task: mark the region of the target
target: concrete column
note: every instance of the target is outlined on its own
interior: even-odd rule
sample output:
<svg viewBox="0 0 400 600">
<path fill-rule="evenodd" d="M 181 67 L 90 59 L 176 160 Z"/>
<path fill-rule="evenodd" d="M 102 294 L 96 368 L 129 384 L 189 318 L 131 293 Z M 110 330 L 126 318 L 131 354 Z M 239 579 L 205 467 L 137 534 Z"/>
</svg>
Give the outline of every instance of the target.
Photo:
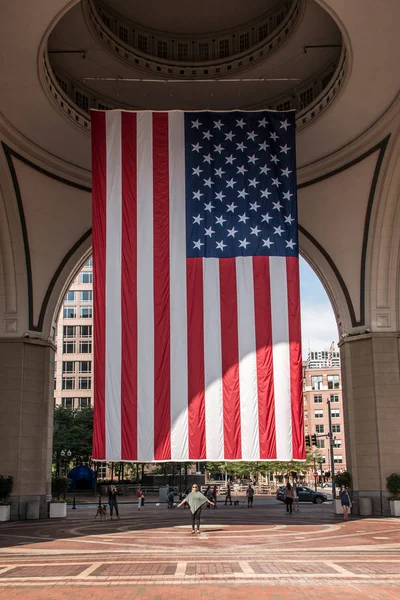
<svg viewBox="0 0 400 600">
<path fill-rule="evenodd" d="M 341 344 L 341 357 L 343 384 L 343 397 L 346 443 L 347 465 L 353 477 L 354 509 L 358 513 L 360 497 L 372 497 L 374 515 L 390 515 L 388 498 L 390 494 L 386 491 L 386 477 L 392 473 L 400 471 L 400 367 L 399 336 L 395 333 L 379 334 L 371 334 L 346 338 Z"/>
<path fill-rule="evenodd" d="M 14 476 L 14 484 L 11 499 L 11 516 L 13 520 L 26 518 L 27 503 L 31 501 L 40 501 L 40 518 L 48 517 L 48 502 L 51 498 L 51 473 L 52 451 L 53 407 L 54 347 L 49 343 L 27 338 L 9 339 L 2 338 L 0 344 L 0 473 Z"/>
</svg>

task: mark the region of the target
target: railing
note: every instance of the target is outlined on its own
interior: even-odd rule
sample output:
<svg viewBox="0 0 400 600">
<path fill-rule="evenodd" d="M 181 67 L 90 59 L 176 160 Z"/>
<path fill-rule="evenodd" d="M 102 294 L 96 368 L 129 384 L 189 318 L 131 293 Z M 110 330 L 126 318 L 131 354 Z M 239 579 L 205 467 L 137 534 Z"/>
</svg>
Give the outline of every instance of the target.
<svg viewBox="0 0 400 600">
<path fill-rule="evenodd" d="M 281 45 L 295 27 L 301 14 L 302 0 L 293 0 L 252 22 L 236 30 L 218 34 L 214 37 L 196 38 L 185 36 L 169 36 L 153 30 L 145 30 L 136 24 L 125 20 L 121 15 L 112 11 L 108 7 L 93 0 L 88 0 L 83 5 L 83 13 L 87 22 L 100 41 L 117 57 L 132 66 L 162 76 L 177 78 L 208 78 L 234 73 L 264 59 Z M 205 60 L 204 56 L 204 43 L 210 52 Z M 188 48 L 187 54 L 182 52 L 182 47 Z M 144 47 L 144 39 L 148 40 Z M 118 35 L 122 31 L 122 38 Z"/>
</svg>

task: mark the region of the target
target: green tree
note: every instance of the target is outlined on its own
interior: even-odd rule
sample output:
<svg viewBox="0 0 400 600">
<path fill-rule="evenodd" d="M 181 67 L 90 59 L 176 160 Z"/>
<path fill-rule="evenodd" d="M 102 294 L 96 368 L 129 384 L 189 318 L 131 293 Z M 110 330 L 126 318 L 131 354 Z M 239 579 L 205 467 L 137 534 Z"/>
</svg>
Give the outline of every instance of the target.
<svg viewBox="0 0 400 600">
<path fill-rule="evenodd" d="M 93 408 L 85 408 L 77 410 L 69 409 L 57 406 L 54 411 L 53 448 L 53 468 L 58 474 L 63 466 L 68 467 L 67 461 L 75 466 L 84 462 L 88 462 L 92 453 L 93 417 Z M 62 451 L 66 452 L 70 451 L 72 455 L 68 458 L 62 458 Z"/>
</svg>

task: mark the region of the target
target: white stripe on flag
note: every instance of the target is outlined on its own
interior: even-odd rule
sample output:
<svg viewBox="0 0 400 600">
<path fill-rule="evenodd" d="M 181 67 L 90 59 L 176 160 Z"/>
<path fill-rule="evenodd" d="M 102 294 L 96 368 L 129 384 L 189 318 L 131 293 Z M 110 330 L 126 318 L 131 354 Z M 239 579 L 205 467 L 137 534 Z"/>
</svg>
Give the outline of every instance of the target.
<svg viewBox="0 0 400 600">
<path fill-rule="evenodd" d="M 185 172 L 184 124 L 184 114 L 180 112 L 171 112 L 169 116 L 169 160 L 170 236 L 170 356 L 171 440 L 171 460 L 183 460 L 188 459 L 188 386 L 187 327 L 186 272 Z"/>
<path fill-rule="evenodd" d="M 204 330 L 204 358 L 205 380 L 205 411 L 206 433 L 206 455 L 209 460 L 223 460 L 224 456 L 223 400 L 222 385 L 221 325 L 219 271 L 219 259 L 215 258 L 203 259 Z"/>
<path fill-rule="evenodd" d="M 138 423 L 137 427 L 138 447 L 138 461 L 152 461 L 154 457 L 154 339 L 153 246 L 153 161 L 152 138 L 152 112 L 137 112 L 137 146 L 139 150 L 137 158 L 137 212 L 139 224 L 137 234 L 137 278 L 138 342 Z"/>
<path fill-rule="evenodd" d="M 241 422 L 241 434 L 242 456 L 245 460 L 260 460 L 259 438 L 258 405 L 257 370 L 256 355 L 255 322 L 254 295 L 253 266 L 252 257 L 236 257 L 236 264 L 237 303 L 238 307 L 238 332 L 239 366 L 240 402 Z"/>
<path fill-rule="evenodd" d="M 122 233 L 122 161 L 121 138 L 121 113 L 109 111 L 106 116 L 106 212 L 107 216 L 106 235 L 106 281 L 105 292 L 106 314 L 105 334 L 106 344 L 105 368 L 105 408 L 106 438 L 106 456 L 108 460 L 120 460 L 121 454 L 121 255 Z"/>
<path fill-rule="evenodd" d="M 290 380 L 290 359 L 287 286 L 286 271 L 286 257 L 270 257 L 271 304 L 273 359 L 273 369 L 275 404 L 276 447 L 278 460 L 292 460 L 292 434 Z"/>
</svg>

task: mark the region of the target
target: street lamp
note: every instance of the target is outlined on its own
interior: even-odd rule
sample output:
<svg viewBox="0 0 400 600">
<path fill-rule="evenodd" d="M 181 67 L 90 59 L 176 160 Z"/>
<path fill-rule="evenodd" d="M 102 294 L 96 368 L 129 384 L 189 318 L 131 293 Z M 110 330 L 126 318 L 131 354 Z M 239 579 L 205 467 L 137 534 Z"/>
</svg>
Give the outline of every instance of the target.
<svg viewBox="0 0 400 600">
<path fill-rule="evenodd" d="M 72 453 L 70 450 L 64 451 L 66 450 L 61 450 L 60 455 L 61 459 L 60 464 L 60 477 L 62 474 L 62 468 L 64 464 L 65 471 L 66 469 L 66 456 L 68 460 L 68 463 L 72 455 Z"/>
</svg>

